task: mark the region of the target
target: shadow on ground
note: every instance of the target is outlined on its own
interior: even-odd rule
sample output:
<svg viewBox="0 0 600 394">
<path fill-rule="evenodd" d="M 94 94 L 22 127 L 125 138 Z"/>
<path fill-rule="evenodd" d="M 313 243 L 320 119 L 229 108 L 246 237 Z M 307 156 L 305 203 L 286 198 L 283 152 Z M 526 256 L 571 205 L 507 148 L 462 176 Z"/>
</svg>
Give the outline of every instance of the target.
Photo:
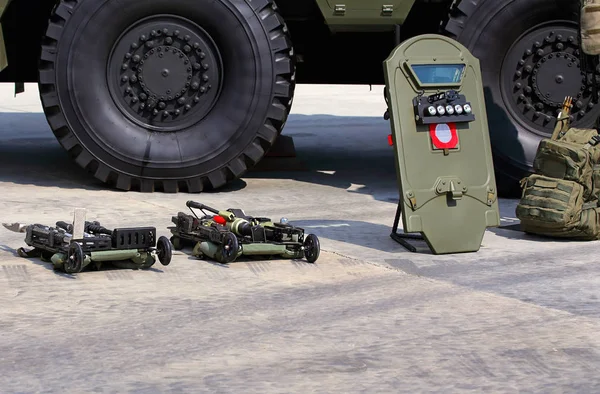
<svg viewBox="0 0 600 394">
<path fill-rule="evenodd" d="M 293 137 L 297 151 L 297 160 L 303 162 L 305 171 L 275 171 L 249 172 L 242 178 L 216 191 L 225 192 L 243 189 L 246 185 L 243 179 L 263 178 L 272 179 L 288 179 L 345 189 L 354 192 L 373 195 L 380 199 L 397 202 L 396 177 L 392 148 L 386 144 L 390 124 L 382 118 L 372 117 L 343 117 L 324 115 L 291 115 L 283 134 Z M 78 166 L 56 140 L 49 127 L 43 113 L 1 113 L 0 118 L 0 181 L 41 186 L 94 190 L 113 189 L 99 181 Z"/>
</svg>

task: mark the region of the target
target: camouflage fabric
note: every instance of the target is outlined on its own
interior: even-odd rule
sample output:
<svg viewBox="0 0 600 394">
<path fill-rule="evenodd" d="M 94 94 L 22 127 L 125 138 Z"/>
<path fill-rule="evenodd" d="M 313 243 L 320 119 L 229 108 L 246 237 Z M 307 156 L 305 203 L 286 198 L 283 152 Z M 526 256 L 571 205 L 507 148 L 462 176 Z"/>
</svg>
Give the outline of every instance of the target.
<svg viewBox="0 0 600 394">
<path fill-rule="evenodd" d="M 593 175 L 595 164 L 600 162 L 600 149 L 595 147 L 586 145 L 598 132 L 594 129 L 585 129 L 571 128 L 557 141 L 549 139 L 545 139 L 540 142 L 533 165 L 536 173 L 553 178 L 568 180 L 580 183 L 584 188 L 584 198 L 588 200 L 593 198 L 597 198 L 600 193 L 600 182 L 594 183 L 594 177 Z"/>
<path fill-rule="evenodd" d="M 600 55 L 600 0 L 581 0 L 580 32 L 581 38 L 581 48 L 584 53 L 588 55 Z"/>
<path fill-rule="evenodd" d="M 596 145 L 593 137 L 599 135 L 596 129 L 586 129 L 570 128 L 556 140 L 548 139 L 541 140 L 534 162 L 535 173 L 524 180 L 522 199 L 516 209 L 516 215 L 521 221 L 521 228 L 525 232 L 548 236 L 586 240 L 600 239 L 600 209 L 598 205 L 600 190 L 600 144 Z"/>
</svg>

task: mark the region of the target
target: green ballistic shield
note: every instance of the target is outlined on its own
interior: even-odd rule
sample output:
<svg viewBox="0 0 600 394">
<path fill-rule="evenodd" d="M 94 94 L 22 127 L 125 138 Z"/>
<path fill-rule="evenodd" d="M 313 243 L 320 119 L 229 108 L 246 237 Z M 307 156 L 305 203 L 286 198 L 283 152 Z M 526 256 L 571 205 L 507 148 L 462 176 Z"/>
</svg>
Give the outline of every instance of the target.
<svg viewBox="0 0 600 394">
<path fill-rule="evenodd" d="M 434 254 L 474 252 L 479 250 L 486 228 L 500 226 L 500 220 L 480 65 L 478 60 L 464 46 L 452 39 L 440 35 L 428 34 L 411 38 L 395 48 L 384 64 L 386 91 L 399 184 L 400 199 L 392 237 L 412 251 L 417 250 L 403 239 L 424 239 Z M 396 233 L 400 215 L 402 219 L 404 234 Z"/>
</svg>

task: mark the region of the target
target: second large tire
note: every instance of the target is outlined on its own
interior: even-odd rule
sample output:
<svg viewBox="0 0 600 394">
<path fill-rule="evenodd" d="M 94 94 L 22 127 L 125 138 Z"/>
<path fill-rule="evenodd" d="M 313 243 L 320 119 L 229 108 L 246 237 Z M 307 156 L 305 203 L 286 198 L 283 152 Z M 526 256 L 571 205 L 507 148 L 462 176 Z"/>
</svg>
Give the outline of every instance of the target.
<svg viewBox="0 0 600 394">
<path fill-rule="evenodd" d="M 580 69 L 578 35 L 579 2 L 568 0 L 463 0 L 454 2 L 447 21 L 442 27 L 443 33 L 462 43 L 480 60 L 493 154 L 499 191 L 506 196 L 516 197 L 520 195 L 519 180 L 531 173 L 533 161 L 540 140 L 551 135 L 558 112 L 566 95 L 574 96 L 576 104 L 572 125 L 582 127 L 592 126 L 600 114 L 600 108 L 590 86 L 585 83 Z"/>
<path fill-rule="evenodd" d="M 39 82 L 41 101 L 49 123 L 59 142 L 73 157 L 77 163 L 102 181 L 123 190 L 179 192 L 197 192 L 220 187 L 243 174 L 260 160 L 271 147 L 284 125 L 291 107 L 295 84 L 292 45 L 285 25 L 272 1 L 266 0 L 61 0 L 53 11 L 43 42 L 40 61 Z"/>
</svg>

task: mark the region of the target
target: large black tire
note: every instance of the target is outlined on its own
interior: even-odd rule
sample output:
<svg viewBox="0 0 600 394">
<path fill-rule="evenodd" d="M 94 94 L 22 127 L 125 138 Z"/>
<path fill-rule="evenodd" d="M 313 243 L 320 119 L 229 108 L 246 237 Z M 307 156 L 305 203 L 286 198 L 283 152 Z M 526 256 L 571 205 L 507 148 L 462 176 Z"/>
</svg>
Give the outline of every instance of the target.
<svg viewBox="0 0 600 394">
<path fill-rule="evenodd" d="M 42 104 L 49 123 L 60 144 L 70 153 L 77 163 L 102 181 L 123 190 L 179 192 L 199 192 L 220 187 L 243 174 L 260 160 L 271 147 L 284 125 L 290 110 L 295 87 L 295 66 L 288 30 L 272 0 L 61 0 L 54 9 L 43 42 L 40 61 L 39 86 Z"/>
<path fill-rule="evenodd" d="M 600 108 L 595 98 L 590 105 L 592 94 L 591 87 L 585 84 L 579 65 L 578 12 L 579 2 L 568 0 L 458 0 L 452 5 L 448 20 L 442 24 L 442 33 L 462 43 L 480 60 L 483 78 L 490 133 L 498 186 L 501 195 L 516 197 L 520 195 L 519 180 L 531 173 L 533 161 L 540 140 L 551 135 L 559 108 L 567 94 L 576 97 L 572 125 L 582 127 L 592 126 L 600 114 Z"/>
</svg>

